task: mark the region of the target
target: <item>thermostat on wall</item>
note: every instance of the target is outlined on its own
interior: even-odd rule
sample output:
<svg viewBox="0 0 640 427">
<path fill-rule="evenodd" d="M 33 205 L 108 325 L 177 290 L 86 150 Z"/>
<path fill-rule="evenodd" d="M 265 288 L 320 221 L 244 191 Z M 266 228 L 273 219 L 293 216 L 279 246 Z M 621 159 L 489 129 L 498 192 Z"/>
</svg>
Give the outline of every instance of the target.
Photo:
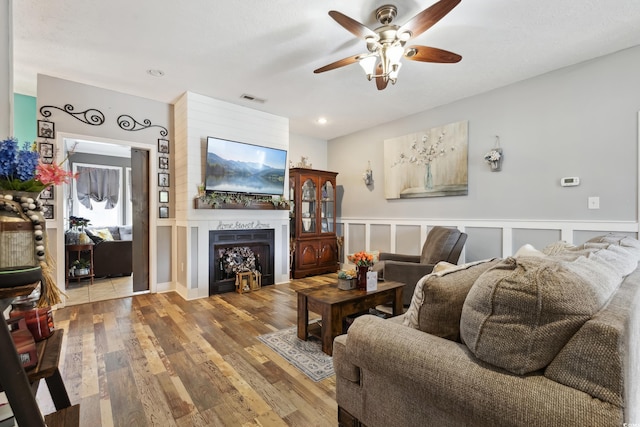
<svg viewBox="0 0 640 427">
<path fill-rule="evenodd" d="M 580 184 L 580 180 L 579 177 L 564 177 L 562 178 L 561 179 L 561 186 L 565 187 L 568 186 L 576 186 Z"/>
</svg>

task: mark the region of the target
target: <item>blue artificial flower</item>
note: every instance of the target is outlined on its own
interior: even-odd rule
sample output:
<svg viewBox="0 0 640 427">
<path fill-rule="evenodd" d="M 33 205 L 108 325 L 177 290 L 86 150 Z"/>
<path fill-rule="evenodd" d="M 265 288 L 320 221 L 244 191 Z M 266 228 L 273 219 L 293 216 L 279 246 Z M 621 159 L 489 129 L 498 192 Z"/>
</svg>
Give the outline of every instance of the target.
<svg viewBox="0 0 640 427">
<path fill-rule="evenodd" d="M 39 155 L 37 152 L 28 150 L 20 150 L 16 158 L 17 161 L 15 174 L 18 179 L 22 181 L 28 181 L 35 178 L 36 168 L 38 164 L 39 159 Z"/>
<path fill-rule="evenodd" d="M 7 190 L 27 191 L 38 192 L 42 190 L 43 184 L 36 179 L 37 170 L 39 162 L 39 154 L 36 150 L 34 144 L 26 143 L 20 145 L 17 140 L 13 138 L 0 141 L 0 189 Z"/>
<path fill-rule="evenodd" d="M 7 177 L 7 178 L 12 177 L 15 173 L 15 164 L 18 145 L 17 140 L 10 138 L 1 142 L 0 147 L 0 176 Z"/>
</svg>

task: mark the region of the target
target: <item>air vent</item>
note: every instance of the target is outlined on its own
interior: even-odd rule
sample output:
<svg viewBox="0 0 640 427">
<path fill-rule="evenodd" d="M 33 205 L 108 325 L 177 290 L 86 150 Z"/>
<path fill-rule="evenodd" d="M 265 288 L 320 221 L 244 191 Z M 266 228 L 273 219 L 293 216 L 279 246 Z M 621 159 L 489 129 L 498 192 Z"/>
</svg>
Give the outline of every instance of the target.
<svg viewBox="0 0 640 427">
<path fill-rule="evenodd" d="M 258 98 L 252 95 L 247 94 L 243 94 L 239 97 L 242 99 L 253 102 L 261 103 L 265 103 L 267 101 L 264 99 Z"/>
</svg>

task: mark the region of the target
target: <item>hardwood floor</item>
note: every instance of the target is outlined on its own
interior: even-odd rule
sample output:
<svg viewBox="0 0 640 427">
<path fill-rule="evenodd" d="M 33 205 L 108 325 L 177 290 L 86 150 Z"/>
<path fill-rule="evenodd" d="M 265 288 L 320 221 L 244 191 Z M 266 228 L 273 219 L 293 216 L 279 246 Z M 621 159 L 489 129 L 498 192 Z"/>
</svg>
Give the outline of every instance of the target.
<svg viewBox="0 0 640 427">
<path fill-rule="evenodd" d="M 66 304 L 67 306 L 112 299 L 116 298 L 129 297 L 134 295 L 133 288 L 133 280 L 132 276 L 122 276 L 124 277 L 102 278 L 95 278 L 93 284 L 89 284 L 88 280 L 80 282 L 72 281 L 69 282 L 65 291 L 66 297 Z"/>
<path fill-rule="evenodd" d="M 296 325 L 296 289 L 315 286 L 335 280 L 336 275 L 332 274 L 291 281 L 287 284 L 269 286 L 246 294 L 229 293 L 186 302 L 177 293 L 149 294 L 66 307 L 54 313 L 56 328 L 66 330 L 60 364 L 62 374 L 72 404 L 80 404 L 81 426 L 99 427 L 105 426 L 336 426 L 335 376 L 315 383 L 258 340 L 256 336 Z M 38 391 L 37 400 L 44 415 L 55 411 L 46 387 L 42 385 Z"/>
</svg>

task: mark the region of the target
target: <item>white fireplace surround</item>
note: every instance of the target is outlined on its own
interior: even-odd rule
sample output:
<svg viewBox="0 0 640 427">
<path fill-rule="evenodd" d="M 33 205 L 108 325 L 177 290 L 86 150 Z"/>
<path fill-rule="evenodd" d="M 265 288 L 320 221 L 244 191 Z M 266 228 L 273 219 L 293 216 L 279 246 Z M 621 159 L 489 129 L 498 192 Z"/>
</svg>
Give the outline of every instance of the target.
<svg viewBox="0 0 640 427">
<path fill-rule="evenodd" d="M 199 209 L 192 212 L 194 217 L 203 217 L 177 225 L 185 225 L 188 229 L 187 251 L 190 252 L 189 260 L 193 264 L 187 282 L 191 285 L 187 288 L 179 284 L 176 290 L 187 299 L 209 297 L 209 230 L 274 229 L 274 284 L 285 283 L 289 281 L 289 219 L 287 210 L 256 210 L 234 209 Z"/>
</svg>

